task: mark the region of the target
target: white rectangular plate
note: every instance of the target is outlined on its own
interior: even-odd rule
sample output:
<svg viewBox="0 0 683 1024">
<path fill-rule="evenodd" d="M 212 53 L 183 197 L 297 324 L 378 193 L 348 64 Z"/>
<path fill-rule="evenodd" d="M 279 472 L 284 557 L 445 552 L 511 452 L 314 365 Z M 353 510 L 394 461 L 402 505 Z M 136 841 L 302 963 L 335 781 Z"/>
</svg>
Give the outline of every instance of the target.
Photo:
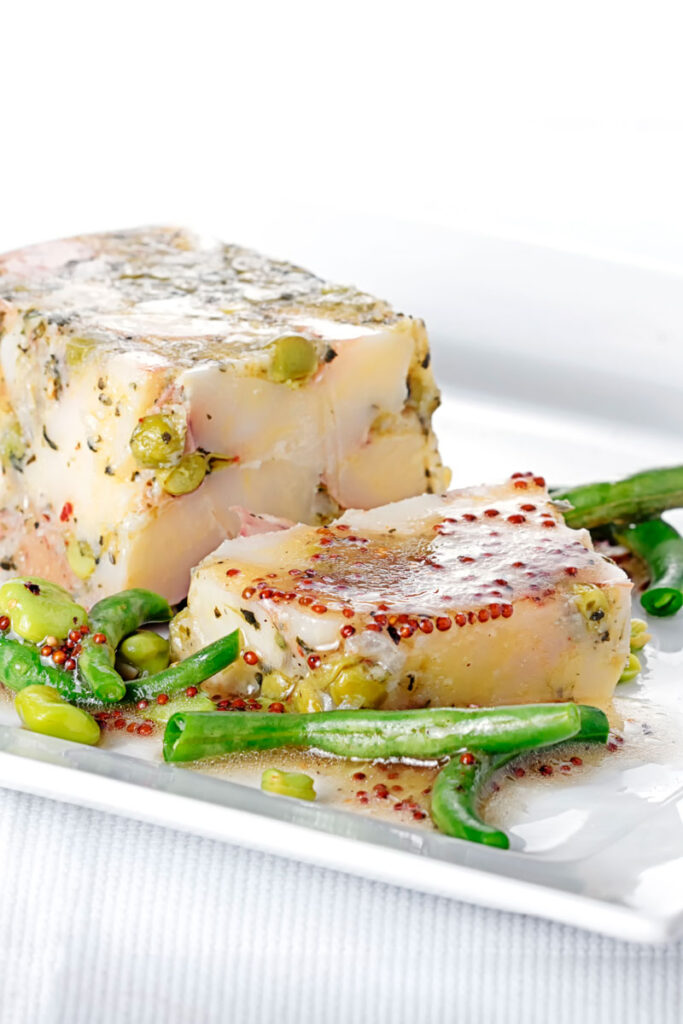
<svg viewBox="0 0 683 1024">
<path fill-rule="evenodd" d="M 490 818 L 510 830 L 514 848 L 502 852 L 336 808 L 321 800 L 312 805 L 270 796 L 252 787 L 161 763 L 157 745 L 130 740 L 113 750 L 85 748 L 20 730 L 10 704 L 0 705 L 0 785 L 127 815 L 413 888 L 504 909 L 543 916 L 631 940 L 664 941 L 683 935 L 683 626 L 676 620 L 655 623 L 644 676 L 621 691 L 617 708 L 626 742 L 598 765 L 587 765 L 565 777 L 532 777 L 505 785 L 489 805 Z M 437 422 L 445 460 L 453 467 L 455 486 L 500 480 L 516 470 L 532 470 L 559 484 L 619 476 L 639 468 L 681 462 L 683 290 L 676 276 L 490 240 L 422 233 L 412 240 L 401 237 L 407 253 L 422 252 L 423 293 L 415 276 L 368 282 L 428 320 L 444 403 Z M 361 266 L 354 275 L 365 285 Z"/>
</svg>

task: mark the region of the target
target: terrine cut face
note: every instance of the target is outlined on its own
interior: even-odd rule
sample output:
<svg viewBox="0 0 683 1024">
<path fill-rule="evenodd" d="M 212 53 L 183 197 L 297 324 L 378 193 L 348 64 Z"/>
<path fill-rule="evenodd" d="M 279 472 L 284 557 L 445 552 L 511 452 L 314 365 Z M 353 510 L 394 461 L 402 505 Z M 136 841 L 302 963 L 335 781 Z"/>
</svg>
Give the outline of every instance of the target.
<svg viewBox="0 0 683 1024">
<path fill-rule="evenodd" d="M 289 701 L 295 710 L 310 711 L 339 707 L 403 708 L 436 705 L 499 704 L 569 700 L 607 706 L 629 654 L 631 584 L 622 570 L 594 550 L 588 532 L 569 529 L 548 497 L 543 479 L 520 474 L 504 484 L 412 498 L 369 511 L 348 511 L 330 527 L 297 526 L 281 531 L 226 541 L 194 570 L 187 607 L 174 621 L 172 632 L 176 653 L 184 655 L 237 628 L 243 636 L 241 660 L 210 682 L 216 693 L 252 693 L 261 688 L 264 696 Z"/>
<path fill-rule="evenodd" d="M 3 471 L 0 534 L 0 564 L 5 571 L 45 575 L 90 600 L 128 586 L 148 586 L 177 601 L 186 594 L 190 567 L 236 530 L 233 506 L 311 524 L 327 523 L 347 507 L 367 508 L 427 491 L 441 492 L 447 485 L 430 422 L 438 401 L 424 325 L 364 293 L 329 283 L 297 267 L 176 229 L 151 228 L 82 237 L 36 246 L 0 257 L 0 450 Z"/>
</svg>

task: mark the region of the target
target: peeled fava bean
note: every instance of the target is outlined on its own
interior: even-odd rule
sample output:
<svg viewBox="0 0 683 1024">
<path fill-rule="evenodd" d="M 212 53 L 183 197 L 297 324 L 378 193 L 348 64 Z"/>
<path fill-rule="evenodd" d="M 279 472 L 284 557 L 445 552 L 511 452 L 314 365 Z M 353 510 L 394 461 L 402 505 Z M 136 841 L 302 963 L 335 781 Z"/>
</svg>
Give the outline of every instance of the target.
<svg viewBox="0 0 683 1024">
<path fill-rule="evenodd" d="M 98 724 L 88 712 L 65 701 L 53 687 L 40 684 L 32 684 L 20 690 L 15 699 L 15 707 L 24 726 L 31 731 L 89 745 L 96 745 L 100 737 L 100 729 Z"/>
<path fill-rule="evenodd" d="M 134 429 L 130 439 L 130 448 L 136 462 L 144 468 L 154 469 L 173 466 L 181 458 L 185 445 L 185 428 L 180 416 L 169 413 L 155 413 L 141 419 Z"/>
<path fill-rule="evenodd" d="M 41 643 L 49 635 L 63 640 L 73 628 L 87 624 L 87 614 L 85 609 L 74 601 L 69 593 L 63 588 L 39 577 L 16 577 L 0 586 L 0 613 L 9 616 L 12 630 L 21 638 L 36 644 Z"/>
<path fill-rule="evenodd" d="M 161 671 L 169 665 L 169 641 L 152 630 L 141 630 L 125 638 L 118 647 L 117 655 L 119 659 L 142 675 L 151 675 Z"/>
<path fill-rule="evenodd" d="M 263 772 L 261 783 L 261 787 L 264 791 L 280 795 L 311 801 L 316 799 L 313 779 L 305 773 L 285 772 L 275 769 L 268 769 Z"/>
</svg>

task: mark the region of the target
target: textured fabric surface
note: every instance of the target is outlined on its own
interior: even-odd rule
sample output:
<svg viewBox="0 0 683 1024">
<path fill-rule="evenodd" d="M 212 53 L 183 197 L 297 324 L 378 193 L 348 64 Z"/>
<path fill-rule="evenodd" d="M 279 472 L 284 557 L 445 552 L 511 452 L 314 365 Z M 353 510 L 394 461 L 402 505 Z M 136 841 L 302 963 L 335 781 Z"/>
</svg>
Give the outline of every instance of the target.
<svg viewBox="0 0 683 1024">
<path fill-rule="evenodd" d="M 422 1024 L 426 1022 L 590 1024 L 615 1019 L 621 1024 L 679 1024 L 683 1019 L 683 942 L 660 948 L 622 943 L 534 919 L 486 910 L 363 880 L 160 828 L 31 796 L 0 790 L 0 851 L 4 875 L 0 896 L 0 939 L 3 955 L 0 1021 L 4 1024 L 187 1024 L 309 1024 Z"/>
</svg>

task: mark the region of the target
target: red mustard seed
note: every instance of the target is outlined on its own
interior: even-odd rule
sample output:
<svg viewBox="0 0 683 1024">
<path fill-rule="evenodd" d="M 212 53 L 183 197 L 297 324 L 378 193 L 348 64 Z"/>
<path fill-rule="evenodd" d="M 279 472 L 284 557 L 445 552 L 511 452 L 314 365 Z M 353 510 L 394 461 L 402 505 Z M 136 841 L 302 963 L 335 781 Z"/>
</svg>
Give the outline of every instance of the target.
<svg viewBox="0 0 683 1024">
<path fill-rule="evenodd" d="M 125 720 L 121 717 L 114 720 L 113 727 L 117 729 L 123 729 L 126 724 Z"/>
<path fill-rule="evenodd" d="M 352 636 L 355 632 L 355 627 L 350 625 L 346 625 L 341 627 L 340 632 L 341 636 L 345 638 Z"/>
<path fill-rule="evenodd" d="M 426 818 L 426 814 L 423 810 L 417 809 L 412 811 L 412 815 L 413 819 L 418 820 L 422 820 Z"/>
<path fill-rule="evenodd" d="M 274 594 L 274 590 L 269 588 L 265 588 L 260 591 L 258 596 L 260 600 L 267 600 L 272 598 Z"/>
<path fill-rule="evenodd" d="M 366 791 L 361 790 L 356 792 L 356 796 L 358 799 L 367 798 L 368 795 Z"/>
<path fill-rule="evenodd" d="M 474 755 L 470 752 L 464 752 L 459 759 L 462 765 L 469 766 L 475 763 L 475 759 Z"/>
<path fill-rule="evenodd" d="M 284 713 L 285 709 L 284 705 L 280 702 L 274 702 L 269 705 L 268 710 L 269 712 L 278 713 Z"/>
<path fill-rule="evenodd" d="M 537 507 L 536 505 L 529 503 L 524 504 L 520 505 L 521 511 L 529 512 L 536 511 Z"/>
<path fill-rule="evenodd" d="M 232 699 L 231 705 L 233 710 L 244 711 L 246 708 L 246 701 L 239 697 Z"/>
<path fill-rule="evenodd" d="M 521 524 L 526 522 L 526 517 L 521 514 L 514 514 L 507 517 L 507 521 L 513 524 Z"/>
<path fill-rule="evenodd" d="M 66 662 L 67 658 L 67 654 L 63 650 L 59 649 L 53 652 L 52 657 L 53 662 L 58 665 L 62 665 Z"/>
<path fill-rule="evenodd" d="M 571 764 L 575 766 L 581 766 L 583 765 L 583 761 L 581 757 L 576 756 L 572 756 L 570 759 Z"/>
<path fill-rule="evenodd" d="M 386 626 L 388 621 L 387 616 L 382 613 L 377 613 L 373 613 L 374 621 L 380 626 Z"/>
<path fill-rule="evenodd" d="M 156 701 L 159 705 L 164 705 L 168 703 L 169 699 L 167 694 L 162 693 L 157 696 Z"/>
<path fill-rule="evenodd" d="M 153 730 L 153 726 L 149 723 L 141 723 L 137 728 L 137 732 L 139 735 L 146 736 L 151 734 Z"/>
<path fill-rule="evenodd" d="M 358 771 L 353 774 L 352 778 L 356 781 L 362 781 L 366 779 L 366 775 L 364 772 Z"/>
<path fill-rule="evenodd" d="M 252 598 L 256 592 L 256 587 L 247 587 L 242 591 L 242 595 L 243 599 L 248 600 Z"/>
<path fill-rule="evenodd" d="M 242 657 L 246 664 L 253 666 L 257 664 L 259 660 L 257 653 L 251 650 L 247 650 L 243 652 Z"/>
<path fill-rule="evenodd" d="M 347 618 L 353 618 L 355 614 L 354 610 L 351 608 L 345 608 L 342 610 L 342 614 Z"/>
<path fill-rule="evenodd" d="M 127 733 L 132 733 L 136 731 L 136 723 L 134 722 L 130 722 L 126 728 Z"/>
<path fill-rule="evenodd" d="M 321 663 L 321 659 L 318 655 L 312 654 L 307 657 L 307 663 L 310 669 L 313 670 L 317 669 Z"/>
<path fill-rule="evenodd" d="M 508 586 L 508 583 L 506 579 L 502 578 L 498 578 L 493 581 L 493 583 L 497 586 L 504 587 Z"/>
<path fill-rule="evenodd" d="M 403 787 L 399 784 L 395 784 L 390 787 L 391 792 L 394 793 L 398 793 L 403 791 Z"/>
<path fill-rule="evenodd" d="M 372 622 L 374 623 L 369 623 L 366 627 L 366 631 L 381 632 L 382 627 L 376 623 Z"/>
<path fill-rule="evenodd" d="M 327 606 L 320 603 L 315 604 L 311 605 L 311 610 L 317 614 L 325 614 L 327 611 Z"/>
<path fill-rule="evenodd" d="M 146 709 L 149 705 L 149 701 L 146 699 L 142 699 L 138 701 L 136 705 L 139 710 L 143 710 Z"/>
<path fill-rule="evenodd" d="M 107 641 L 106 634 L 99 632 L 93 634 L 92 640 L 96 644 L 105 644 Z"/>
<path fill-rule="evenodd" d="M 513 563 L 512 562 L 512 567 L 515 568 L 523 568 L 525 567 L 525 563 L 521 561 L 517 561 Z"/>
<path fill-rule="evenodd" d="M 436 622 L 436 626 L 437 630 L 442 631 L 447 631 L 451 628 L 452 624 L 450 617 L 437 617 Z"/>
<path fill-rule="evenodd" d="M 488 509 L 484 511 L 484 515 L 489 518 L 493 518 L 499 516 L 500 512 L 496 509 Z"/>
<path fill-rule="evenodd" d="M 85 624 L 80 627 L 80 632 L 82 636 L 83 636 L 87 635 L 90 631 L 89 625 Z"/>
<path fill-rule="evenodd" d="M 399 631 L 400 636 L 405 639 L 411 637 L 415 631 L 415 628 L 410 624 L 407 623 L 400 626 Z"/>
<path fill-rule="evenodd" d="M 572 769 L 572 768 L 571 764 L 564 764 L 560 765 L 560 771 L 564 773 L 569 773 Z"/>
<path fill-rule="evenodd" d="M 63 666 L 66 671 L 73 671 L 76 667 L 76 663 L 75 659 L 71 658 L 67 658 Z"/>
<path fill-rule="evenodd" d="M 476 521 L 478 517 L 474 514 L 470 513 L 465 513 L 462 517 L 465 521 L 470 522 Z"/>
<path fill-rule="evenodd" d="M 10 625 L 10 618 L 6 615 L 2 615 L 0 618 L 0 631 L 5 631 L 9 629 Z"/>
<path fill-rule="evenodd" d="M 545 764 L 540 766 L 539 770 L 541 774 L 545 776 L 549 776 L 553 774 L 553 769 L 551 765 Z"/>
<path fill-rule="evenodd" d="M 424 618 L 419 621 L 419 628 L 423 633 L 428 634 L 432 632 L 434 628 L 433 624 L 430 619 Z"/>
<path fill-rule="evenodd" d="M 551 519 L 541 521 L 541 525 L 546 528 L 554 528 L 557 526 L 556 525 L 555 521 Z"/>
<path fill-rule="evenodd" d="M 458 556 L 458 561 L 464 564 L 471 564 L 475 562 L 474 558 L 470 556 Z"/>
<path fill-rule="evenodd" d="M 305 595 L 298 598 L 298 603 L 303 606 L 307 606 L 311 605 L 313 600 L 311 597 Z"/>
<path fill-rule="evenodd" d="M 378 798 L 382 799 L 386 799 L 389 795 L 389 791 L 387 786 L 383 784 L 377 784 L 373 787 L 373 791 Z"/>
<path fill-rule="evenodd" d="M 517 489 L 523 490 L 528 488 L 528 485 L 526 481 L 519 479 L 515 481 L 513 486 Z"/>
<path fill-rule="evenodd" d="M 227 710 L 230 706 L 231 702 L 228 700 L 219 700 L 216 705 L 217 709 L 222 711 Z"/>
<path fill-rule="evenodd" d="M 194 686 L 190 686 L 185 689 L 185 693 L 187 697 L 192 698 L 196 696 L 198 692 L 198 688 Z"/>
<path fill-rule="evenodd" d="M 41 649 L 41 657 L 47 658 L 51 656 L 53 652 L 53 648 L 49 645 L 44 645 Z M 0 628 L 2 628 L 1 626 L 0 624 Z"/>
<path fill-rule="evenodd" d="M 501 613 L 504 618 L 508 618 L 512 616 L 514 609 L 511 604 L 503 604 L 501 608 Z"/>
<path fill-rule="evenodd" d="M 75 644 L 79 642 L 81 638 L 80 630 L 71 630 L 68 636 L 69 640 Z"/>
<path fill-rule="evenodd" d="M 455 622 L 458 627 L 464 627 L 467 622 L 467 616 L 463 613 L 457 613 L 454 618 Z"/>
<path fill-rule="evenodd" d="M 564 571 L 569 576 L 576 576 L 578 571 L 576 567 L 570 566 L 571 567 L 566 567 Z"/>
<path fill-rule="evenodd" d="M 490 616 L 488 609 L 480 609 L 478 613 L 478 618 L 481 623 L 485 622 L 489 620 Z"/>
<path fill-rule="evenodd" d="M 545 478 L 541 476 L 535 476 L 532 481 L 539 487 L 545 487 L 546 483 Z"/>
<path fill-rule="evenodd" d="M 513 775 L 517 778 L 523 778 L 526 774 L 525 769 L 521 767 L 515 767 L 513 770 Z"/>
<path fill-rule="evenodd" d="M 241 571 L 239 569 L 235 568 L 231 568 L 226 571 L 226 576 L 231 577 L 233 577 L 239 575 Z"/>
<path fill-rule="evenodd" d="M 501 608 L 500 604 L 496 603 L 489 604 L 489 610 L 491 619 L 497 619 L 501 614 Z"/>
<path fill-rule="evenodd" d="M 75 658 L 76 657 L 82 652 L 82 645 L 79 643 L 73 647 L 72 654 Z"/>
</svg>

